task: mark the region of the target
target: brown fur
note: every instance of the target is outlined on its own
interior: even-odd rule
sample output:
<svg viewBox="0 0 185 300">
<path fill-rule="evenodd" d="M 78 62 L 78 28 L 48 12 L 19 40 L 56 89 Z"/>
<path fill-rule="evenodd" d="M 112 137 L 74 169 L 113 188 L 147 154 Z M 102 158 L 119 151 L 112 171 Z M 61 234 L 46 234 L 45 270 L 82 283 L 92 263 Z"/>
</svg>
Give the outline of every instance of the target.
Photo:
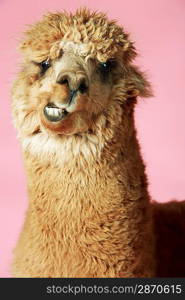
<svg viewBox="0 0 185 300">
<path fill-rule="evenodd" d="M 155 266 L 155 245 L 151 212 L 145 171 L 136 136 L 133 115 L 137 94 L 144 97 L 150 95 L 150 86 L 140 71 L 131 63 L 136 54 L 133 43 L 129 41 L 128 36 L 115 22 L 107 20 L 103 14 L 90 12 L 84 8 L 73 15 L 65 13 L 49 14 L 27 31 L 20 47 L 24 59 L 23 66 L 13 87 L 12 94 L 12 108 L 15 123 L 23 149 L 28 184 L 29 204 L 25 224 L 16 248 L 12 271 L 13 276 L 22 277 L 151 277 L 156 275 Z M 69 95 L 69 90 L 66 85 L 57 83 L 66 72 L 70 74 L 71 85 L 76 88 L 79 80 L 78 76 L 85 76 L 89 83 L 89 93 L 77 94 L 75 104 L 70 106 L 71 112 L 67 117 L 60 121 L 53 123 L 47 120 L 43 114 L 43 109 L 46 104 L 56 102 L 65 105 Z M 105 62 L 109 59 L 117 60 L 117 64 L 106 81 L 102 80 L 97 70 L 100 62 Z M 45 74 L 41 75 L 38 64 L 46 59 L 53 62 Z"/>
<path fill-rule="evenodd" d="M 168 203 L 153 203 L 154 219 L 154 232 L 156 235 L 156 247 L 157 277 L 185 277 L 185 221 L 185 201 L 180 202 L 172 201 Z"/>
</svg>

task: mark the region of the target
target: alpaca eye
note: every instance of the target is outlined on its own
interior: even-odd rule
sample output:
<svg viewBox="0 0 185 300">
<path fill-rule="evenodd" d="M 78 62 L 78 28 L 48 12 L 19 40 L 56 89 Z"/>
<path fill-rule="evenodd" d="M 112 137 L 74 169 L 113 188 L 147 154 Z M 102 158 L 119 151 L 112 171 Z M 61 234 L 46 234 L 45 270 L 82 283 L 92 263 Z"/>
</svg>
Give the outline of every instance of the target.
<svg viewBox="0 0 185 300">
<path fill-rule="evenodd" d="M 105 62 L 103 62 L 99 63 L 99 67 L 98 68 L 100 73 L 103 80 L 106 80 L 111 72 L 116 68 L 117 64 L 116 60 L 114 59 L 110 59 Z"/>
<path fill-rule="evenodd" d="M 109 61 L 105 62 L 100 63 L 100 71 L 103 73 L 109 72 L 111 68 L 111 62 Z"/>
<path fill-rule="evenodd" d="M 47 71 L 46 70 L 50 67 L 50 62 L 47 60 L 46 60 L 40 63 L 40 65 L 41 69 L 43 73 Z"/>
</svg>

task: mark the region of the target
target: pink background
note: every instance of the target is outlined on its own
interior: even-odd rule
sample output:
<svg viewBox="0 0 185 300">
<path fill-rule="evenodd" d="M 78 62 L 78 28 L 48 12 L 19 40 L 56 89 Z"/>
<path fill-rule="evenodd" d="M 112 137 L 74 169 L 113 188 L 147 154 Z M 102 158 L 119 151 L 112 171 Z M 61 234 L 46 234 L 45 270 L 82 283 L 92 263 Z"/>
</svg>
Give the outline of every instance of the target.
<svg viewBox="0 0 185 300">
<path fill-rule="evenodd" d="M 155 97 L 150 99 L 139 101 L 136 113 L 136 121 L 143 154 L 147 167 L 150 185 L 149 189 L 153 199 L 161 202 L 165 202 L 175 198 L 179 201 L 185 199 L 185 182 L 184 178 L 185 156 L 185 82 L 185 1 L 181 0 L 81 0 L 34 0 L 30 1 L 20 0 L 0 0 L 0 16 L 1 24 L 0 41 L 1 47 L 0 56 L 0 77 L 1 87 L 0 91 L 1 111 L 0 134 L 1 132 L 0 164 L 0 277 L 9 277 L 9 267 L 12 256 L 12 250 L 15 245 L 22 224 L 27 203 L 25 181 L 20 147 L 16 137 L 16 133 L 12 125 L 10 109 L 10 89 L 11 83 L 17 72 L 19 57 L 15 50 L 20 33 L 24 30 L 26 24 L 31 23 L 39 19 L 44 12 L 66 9 L 72 11 L 81 5 L 106 12 L 110 18 L 117 19 L 131 34 L 132 39 L 136 41 L 136 45 L 140 55 L 137 62 L 148 74 L 153 86 Z"/>
</svg>

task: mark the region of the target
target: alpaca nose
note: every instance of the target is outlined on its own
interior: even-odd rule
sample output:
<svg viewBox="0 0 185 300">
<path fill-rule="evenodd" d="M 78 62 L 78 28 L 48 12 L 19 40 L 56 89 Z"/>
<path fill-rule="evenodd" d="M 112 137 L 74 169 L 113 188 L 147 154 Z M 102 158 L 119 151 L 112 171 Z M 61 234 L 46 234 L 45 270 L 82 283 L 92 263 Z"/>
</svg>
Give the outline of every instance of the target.
<svg viewBox="0 0 185 300">
<path fill-rule="evenodd" d="M 72 72 L 68 72 L 61 74 L 57 79 L 57 83 L 63 85 L 67 85 L 70 90 L 70 93 L 73 94 L 74 94 L 79 91 L 82 95 L 83 94 L 88 92 L 88 80 L 85 74 L 79 73 L 81 74 L 76 73 L 76 74 Z"/>
</svg>

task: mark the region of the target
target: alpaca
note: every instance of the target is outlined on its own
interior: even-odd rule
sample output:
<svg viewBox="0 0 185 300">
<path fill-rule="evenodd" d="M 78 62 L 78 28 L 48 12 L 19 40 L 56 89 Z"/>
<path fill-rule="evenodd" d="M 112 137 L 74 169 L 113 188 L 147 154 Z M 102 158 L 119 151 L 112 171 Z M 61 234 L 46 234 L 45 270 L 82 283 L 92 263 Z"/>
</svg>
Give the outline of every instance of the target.
<svg viewBox="0 0 185 300">
<path fill-rule="evenodd" d="M 20 49 L 23 55 L 23 65 L 12 87 L 12 108 L 14 121 L 22 147 L 28 186 L 29 202 L 25 223 L 15 250 L 12 271 L 13 277 L 152 277 L 156 275 L 155 254 L 155 239 L 150 198 L 147 188 L 147 180 L 134 125 L 134 112 L 137 96 L 146 97 L 151 95 L 150 85 L 141 71 L 132 63 L 137 53 L 127 33 L 114 21 L 109 21 L 104 14 L 90 11 L 86 9 L 79 9 L 73 15 L 65 12 L 45 15 L 41 21 L 29 27 L 20 45 Z"/>
</svg>

